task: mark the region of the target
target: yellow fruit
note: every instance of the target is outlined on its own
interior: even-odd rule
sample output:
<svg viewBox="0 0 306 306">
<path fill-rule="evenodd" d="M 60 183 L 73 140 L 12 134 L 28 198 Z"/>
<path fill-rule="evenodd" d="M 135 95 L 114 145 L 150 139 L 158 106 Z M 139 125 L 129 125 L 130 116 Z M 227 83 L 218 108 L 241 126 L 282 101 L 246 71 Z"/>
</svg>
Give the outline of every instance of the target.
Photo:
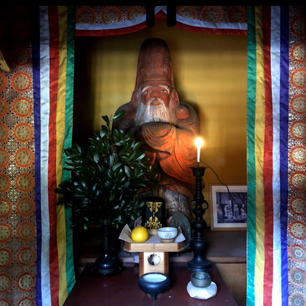
<svg viewBox="0 0 306 306">
<path fill-rule="evenodd" d="M 148 231 L 145 227 L 141 226 L 136 226 L 131 232 L 131 237 L 134 243 L 135 242 L 139 242 L 137 243 L 145 242 L 148 238 L 149 236 Z"/>
</svg>

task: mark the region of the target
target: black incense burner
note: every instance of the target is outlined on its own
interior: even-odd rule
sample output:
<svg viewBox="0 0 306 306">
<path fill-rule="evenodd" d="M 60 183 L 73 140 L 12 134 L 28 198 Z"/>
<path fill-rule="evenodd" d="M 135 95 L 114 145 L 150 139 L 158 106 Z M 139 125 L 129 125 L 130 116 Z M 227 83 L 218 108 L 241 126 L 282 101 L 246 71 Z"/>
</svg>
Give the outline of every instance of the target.
<svg viewBox="0 0 306 306">
<path fill-rule="evenodd" d="M 170 285 L 170 281 L 169 277 L 165 274 L 156 272 L 150 272 L 152 273 L 147 273 L 140 276 L 138 280 L 138 284 L 141 289 L 146 293 L 150 294 L 152 298 L 153 301 L 155 301 L 158 294 L 165 292 L 169 287 Z"/>
</svg>

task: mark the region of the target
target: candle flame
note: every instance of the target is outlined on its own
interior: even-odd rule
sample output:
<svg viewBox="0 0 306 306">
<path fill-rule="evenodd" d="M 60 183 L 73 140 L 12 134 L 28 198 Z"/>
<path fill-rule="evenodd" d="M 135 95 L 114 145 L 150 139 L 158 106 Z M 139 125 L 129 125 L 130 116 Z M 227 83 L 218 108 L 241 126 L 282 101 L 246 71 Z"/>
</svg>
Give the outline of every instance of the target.
<svg viewBox="0 0 306 306">
<path fill-rule="evenodd" d="M 196 137 L 194 141 L 195 144 L 197 148 L 201 148 L 204 144 L 204 142 L 202 138 L 200 137 Z"/>
</svg>

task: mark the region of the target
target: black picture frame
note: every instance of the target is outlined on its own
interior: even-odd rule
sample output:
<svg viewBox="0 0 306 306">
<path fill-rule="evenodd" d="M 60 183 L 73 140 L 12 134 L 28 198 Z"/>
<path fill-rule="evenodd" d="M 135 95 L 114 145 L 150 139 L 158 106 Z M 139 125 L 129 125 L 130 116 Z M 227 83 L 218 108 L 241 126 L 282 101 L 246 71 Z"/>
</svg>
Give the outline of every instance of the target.
<svg viewBox="0 0 306 306">
<path fill-rule="evenodd" d="M 211 230 L 245 230 L 247 227 L 247 185 L 231 185 L 227 186 L 221 185 L 211 185 L 210 191 L 211 197 L 210 209 L 211 219 Z"/>
</svg>

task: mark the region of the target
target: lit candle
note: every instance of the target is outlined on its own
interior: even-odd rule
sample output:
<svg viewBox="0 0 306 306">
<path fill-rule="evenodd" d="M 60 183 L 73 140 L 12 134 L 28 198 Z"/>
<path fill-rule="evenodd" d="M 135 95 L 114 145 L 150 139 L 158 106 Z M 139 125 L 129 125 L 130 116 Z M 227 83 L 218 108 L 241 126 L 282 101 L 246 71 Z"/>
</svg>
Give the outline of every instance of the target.
<svg viewBox="0 0 306 306">
<path fill-rule="evenodd" d="M 198 137 L 197 137 L 194 142 L 195 142 L 195 144 L 197 148 L 197 163 L 200 163 L 200 153 L 201 147 L 202 147 L 204 143 L 202 138 Z"/>
</svg>

